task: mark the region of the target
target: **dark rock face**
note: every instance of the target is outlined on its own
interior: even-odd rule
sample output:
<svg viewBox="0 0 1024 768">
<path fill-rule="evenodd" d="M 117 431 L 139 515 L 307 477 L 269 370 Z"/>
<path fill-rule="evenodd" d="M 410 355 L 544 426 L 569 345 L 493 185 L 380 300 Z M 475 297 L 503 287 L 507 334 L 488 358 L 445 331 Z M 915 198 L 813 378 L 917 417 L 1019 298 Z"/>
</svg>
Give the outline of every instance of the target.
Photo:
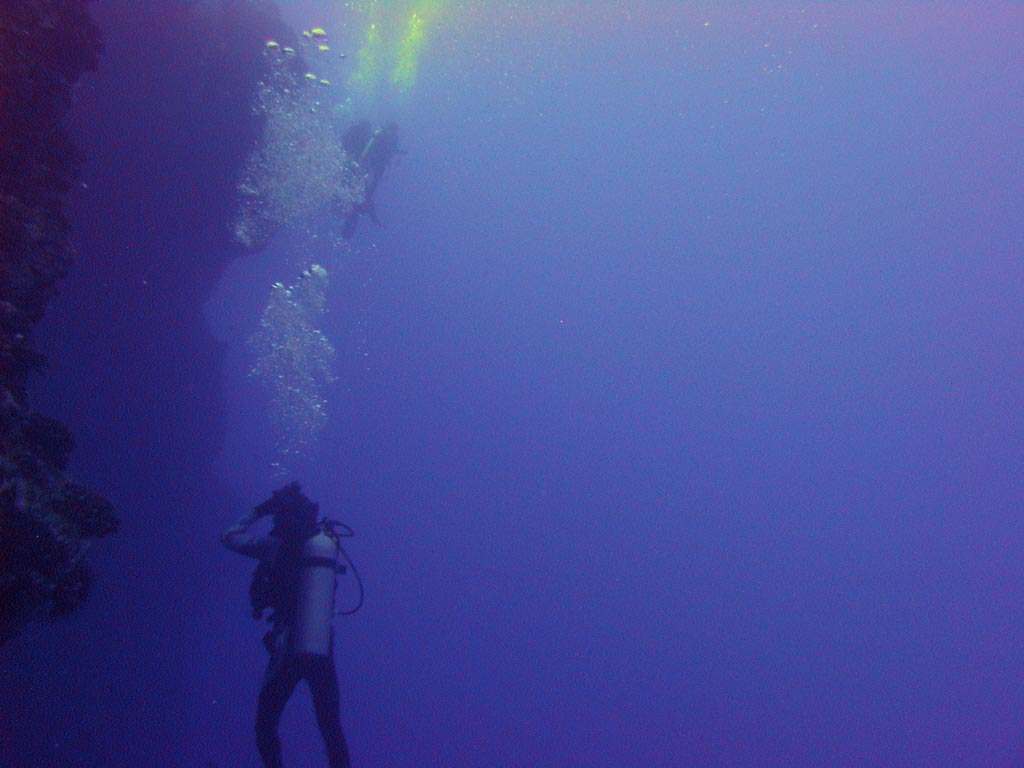
<svg viewBox="0 0 1024 768">
<path fill-rule="evenodd" d="M 64 197 L 74 181 L 81 158 L 61 123 L 73 85 L 84 71 L 94 69 L 101 49 L 100 37 L 83 0 L 6 0 L 0 19 L 0 644 L 17 634 L 27 621 L 60 615 L 74 608 L 85 597 L 90 579 L 85 557 L 90 539 L 114 532 L 118 522 L 109 501 L 72 481 L 64 472 L 74 439 L 60 422 L 31 412 L 24 399 L 28 374 L 44 365 L 43 357 L 33 348 L 32 331 L 72 260 L 64 211 Z"/>
<path fill-rule="evenodd" d="M 95 68 L 101 48 L 98 31 L 89 18 L 85 2 L 32 2 L 17 0 L 6 4 L 0 20 L 0 197 L 0 381 L 22 396 L 27 373 L 42 362 L 31 349 L 30 328 L 40 319 L 58 281 L 65 273 L 72 254 L 66 236 L 67 223 L 63 210 L 63 198 L 74 181 L 81 159 L 61 123 L 71 88 L 82 72 Z"/>
<path fill-rule="evenodd" d="M 36 414 L 29 414 L 9 397 L 0 406 L 0 478 L 0 526 L 0 643 L 14 636 L 27 621 L 61 615 L 71 610 L 85 597 L 90 579 L 85 557 L 90 539 L 107 535 L 116 529 L 118 521 L 109 502 L 91 490 L 69 480 L 63 470 L 74 441 L 70 434 L 58 421 Z"/>
<path fill-rule="evenodd" d="M 104 462 L 148 488 L 174 485 L 209 462 L 219 437 L 222 345 L 208 335 L 201 305 L 227 262 L 242 251 L 230 241 L 236 183 L 260 124 L 252 109 L 254 91 L 265 67 L 264 40 L 295 41 L 270 0 L 168 0 L 157 3 L 111 0 L 90 8 L 89 0 L 0 0 L 0 645 L 29 621 L 61 614 L 82 601 L 89 582 L 85 559 L 90 540 L 114 531 L 117 521 L 107 501 L 71 481 L 65 471 L 74 440 L 62 424 L 32 412 L 26 398 L 27 381 L 45 362 L 33 343 L 34 329 L 75 256 L 69 240 L 65 201 L 75 192 L 74 239 L 81 250 L 74 291 L 65 292 L 65 346 L 53 352 L 80 379 L 67 382 L 67 409 L 80 416 L 75 426 L 93 455 L 82 461 Z M 79 95 L 72 115 L 78 130 L 69 135 L 62 124 L 80 75 L 103 65 Z M 85 147 L 94 172 L 88 193 L 75 189 L 83 156 L 71 134 Z M 174 531 L 188 522 L 184 504 L 164 511 L 164 526 Z M 107 49 L 100 60 L 101 36 L 94 17 L 104 26 Z M 149 329 L 144 346 L 132 335 L 139 327 Z M 95 404 L 92 397 L 119 390 Z"/>
</svg>

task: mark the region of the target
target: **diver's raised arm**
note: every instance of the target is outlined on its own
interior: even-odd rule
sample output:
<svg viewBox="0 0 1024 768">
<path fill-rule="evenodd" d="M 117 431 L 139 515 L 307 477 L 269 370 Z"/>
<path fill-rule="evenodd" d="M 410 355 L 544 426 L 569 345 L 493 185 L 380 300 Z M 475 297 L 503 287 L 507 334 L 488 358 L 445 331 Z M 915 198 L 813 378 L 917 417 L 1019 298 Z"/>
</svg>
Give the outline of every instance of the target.
<svg viewBox="0 0 1024 768">
<path fill-rule="evenodd" d="M 262 505 L 252 509 L 244 515 L 221 535 L 221 541 L 228 549 L 248 557 L 261 558 L 266 550 L 268 543 L 266 537 L 248 535 L 248 531 L 256 521 L 265 515 Z"/>
</svg>

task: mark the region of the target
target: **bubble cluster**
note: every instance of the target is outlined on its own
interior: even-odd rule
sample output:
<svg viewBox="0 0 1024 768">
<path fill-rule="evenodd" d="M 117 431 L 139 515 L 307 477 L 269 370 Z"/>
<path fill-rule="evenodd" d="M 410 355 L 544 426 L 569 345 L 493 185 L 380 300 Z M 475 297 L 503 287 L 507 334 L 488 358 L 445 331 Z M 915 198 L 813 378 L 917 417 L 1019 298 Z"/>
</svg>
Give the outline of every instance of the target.
<svg viewBox="0 0 1024 768">
<path fill-rule="evenodd" d="M 248 342 L 256 360 L 248 374 L 262 383 L 270 393 L 269 421 L 274 433 L 278 467 L 284 469 L 291 463 L 313 451 L 327 422 L 326 388 L 336 381 L 333 371 L 335 349 L 318 327 L 325 310 L 325 293 L 328 281 L 327 271 L 322 266 L 314 265 L 302 272 L 295 285 L 274 284 L 257 330 Z"/>
<path fill-rule="evenodd" d="M 325 211 L 334 210 L 339 218 L 349 211 L 364 195 L 365 179 L 345 152 L 332 122 L 335 106 L 331 100 L 330 81 L 299 71 L 295 53 L 279 46 L 267 48 L 268 75 L 258 86 L 254 110 L 264 121 L 262 136 L 248 159 L 238 185 L 238 213 L 233 227 L 236 240 L 251 250 L 259 249 L 271 235 L 283 226 L 309 228 Z"/>
</svg>

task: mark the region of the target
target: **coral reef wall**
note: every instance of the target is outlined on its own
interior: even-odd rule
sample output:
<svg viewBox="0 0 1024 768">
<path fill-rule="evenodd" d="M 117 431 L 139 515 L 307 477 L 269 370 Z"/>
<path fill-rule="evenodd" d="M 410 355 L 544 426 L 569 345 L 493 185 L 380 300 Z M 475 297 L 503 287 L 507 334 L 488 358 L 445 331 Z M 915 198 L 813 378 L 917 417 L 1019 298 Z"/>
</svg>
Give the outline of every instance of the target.
<svg viewBox="0 0 1024 768">
<path fill-rule="evenodd" d="M 65 198 L 75 180 L 81 158 L 62 123 L 72 88 L 84 71 L 95 69 L 101 48 L 99 31 L 90 19 L 86 1 L 6 0 L 0 19 L 0 377 L 0 644 L 16 635 L 29 620 L 60 615 L 74 608 L 85 596 L 90 579 L 85 557 L 91 539 L 114 532 L 118 521 L 108 500 L 70 479 L 65 470 L 74 440 L 59 421 L 31 412 L 25 399 L 29 374 L 45 363 L 33 344 L 33 330 L 70 263 L 72 254 L 64 212 Z"/>
<path fill-rule="evenodd" d="M 0 647 L 0 765 L 64 766 L 68 768 L 203 765 L 209 760 L 209 742 L 223 736 L 224 697 L 196 698 L 198 688 L 221 686 L 222 643 L 234 650 L 251 638 L 251 626 L 240 624 L 238 639 L 210 630 L 237 609 L 245 612 L 244 589 L 217 590 L 226 572 L 246 577 L 219 543 L 219 533 L 237 514 L 241 500 L 209 475 L 223 435 L 223 344 L 210 334 L 203 308 L 225 265 L 245 252 L 231 241 L 237 182 L 262 126 L 253 109 L 255 91 L 265 69 L 265 40 L 295 41 L 268 0 L 103 0 L 90 4 L 66 1 L 61 7 L 86 8 L 103 35 L 97 67 L 73 86 L 65 123 L 82 156 L 80 174 L 65 194 L 74 261 L 35 331 L 35 350 L 46 350 L 47 370 L 29 377 L 28 397 L 35 408 L 72 426 L 77 446 L 69 458 L 76 479 L 111 498 L 121 519 L 117 535 L 98 541 L 89 555 L 94 579 L 89 599 L 65 621 L 26 626 L 21 637 Z M 0 0 L 1 56 L 10 57 L 6 38 L 15 2 Z M 25 433 L 46 434 L 45 422 L 5 421 Z M 28 418 L 23 387 L 10 389 L 22 416 Z M 49 453 L 67 459 L 70 441 Z M 248 726 L 238 726 L 241 742 L 249 748 Z M 8 128 L 6 107 L 0 114 L 0 134 Z M 5 64 L 0 89 L 13 83 Z M 60 113 L 69 102 L 58 99 L 54 110 Z M 12 559 L 3 553 L 3 573 Z"/>
<path fill-rule="evenodd" d="M 118 522 L 108 501 L 71 482 L 65 471 L 73 439 L 59 423 L 31 412 L 25 391 L 31 375 L 45 364 L 33 340 L 33 328 L 44 315 L 61 330 L 48 335 L 46 376 L 30 379 L 44 401 L 57 402 L 88 451 L 75 453 L 75 469 L 114 499 L 134 498 L 132 510 L 117 504 L 123 517 L 136 516 L 140 499 L 154 515 L 159 496 L 166 540 L 194 522 L 190 508 L 174 496 L 187 496 L 217 448 L 221 430 L 220 379 L 222 346 L 208 334 L 201 307 L 224 265 L 242 251 L 230 241 L 235 185 L 260 124 L 252 109 L 254 90 L 262 72 L 264 39 L 293 40 L 270 1 L 173 0 L 145 5 L 125 0 L 5 0 L 0 11 L 0 541 L 0 645 L 29 620 L 66 612 L 82 599 L 89 580 L 84 558 L 90 539 L 113 531 Z M 74 270 L 54 307 L 46 308 L 75 256 Z"/>
</svg>

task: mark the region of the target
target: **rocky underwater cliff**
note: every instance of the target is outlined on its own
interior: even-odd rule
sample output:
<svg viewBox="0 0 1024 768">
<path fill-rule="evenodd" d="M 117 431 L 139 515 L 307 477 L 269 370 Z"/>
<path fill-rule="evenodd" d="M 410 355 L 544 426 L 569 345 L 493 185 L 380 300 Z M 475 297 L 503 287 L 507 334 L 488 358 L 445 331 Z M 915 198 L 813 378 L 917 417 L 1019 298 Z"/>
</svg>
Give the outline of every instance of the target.
<svg viewBox="0 0 1024 768">
<path fill-rule="evenodd" d="M 27 380 L 46 363 L 33 344 L 33 330 L 72 261 L 73 249 L 68 240 L 65 197 L 75 180 L 81 157 L 62 124 L 72 88 L 83 72 L 95 69 L 102 46 L 99 31 L 90 18 L 86 2 L 9 0 L 0 21 L 0 310 L 0 645 L 17 634 L 28 621 L 64 615 L 85 599 L 91 579 L 86 557 L 91 540 L 114 532 L 119 522 L 108 499 L 72 480 L 65 469 L 75 441 L 66 427 L 56 420 L 32 411 L 26 399 Z"/>
<path fill-rule="evenodd" d="M 66 470 L 75 440 L 63 423 L 33 411 L 28 396 L 30 377 L 46 366 L 33 331 L 80 250 L 72 301 L 63 308 L 61 341 L 52 352 L 55 367 L 89 380 L 55 382 L 68 393 L 68 411 L 83 415 L 84 441 L 103 454 L 111 481 L 130 476 L 148 489 L 176 485 L 210 461 L 220 435 L 221 345 L 208 332 L 201 306 L 228 262 L 246 251 L 232 242 L 231 221 L 236 212 L 235 191 L 243 165 L 262 124 L 252 105 L 266 66 L 265 39 L 295 40 L 272 1 L 186 0 L 151 5 L 115 0 L 91 8 L 89 0 L 7 0 L 0 15 L 0 645 L 18 634 L 28 622 L 65 615 L 86 598 L 91 578 L 86 556 L 91 542 L 118 529 L 118 517 L 105 497 L 75 482 Z M 86 159 L 96 177 L 85 192 L 78 179 Z M 185 511 L 164 521 L 176 531 L 187 518 Z M 96 423 L 110 416 L 110 402 L 118 403 L 117 423 Z M 149 329 L 141 347 L 131 335 L 139 327 Z M 102 491 L 115 497 L 126 490 L 113 484 Z M 68 215 L 68 198 L 74 197 L 74 217 Z M 160 492 L 174 507 L 174 493 Z M 103 66 L 82 84 L 80 77 Z"/>
</svg>

